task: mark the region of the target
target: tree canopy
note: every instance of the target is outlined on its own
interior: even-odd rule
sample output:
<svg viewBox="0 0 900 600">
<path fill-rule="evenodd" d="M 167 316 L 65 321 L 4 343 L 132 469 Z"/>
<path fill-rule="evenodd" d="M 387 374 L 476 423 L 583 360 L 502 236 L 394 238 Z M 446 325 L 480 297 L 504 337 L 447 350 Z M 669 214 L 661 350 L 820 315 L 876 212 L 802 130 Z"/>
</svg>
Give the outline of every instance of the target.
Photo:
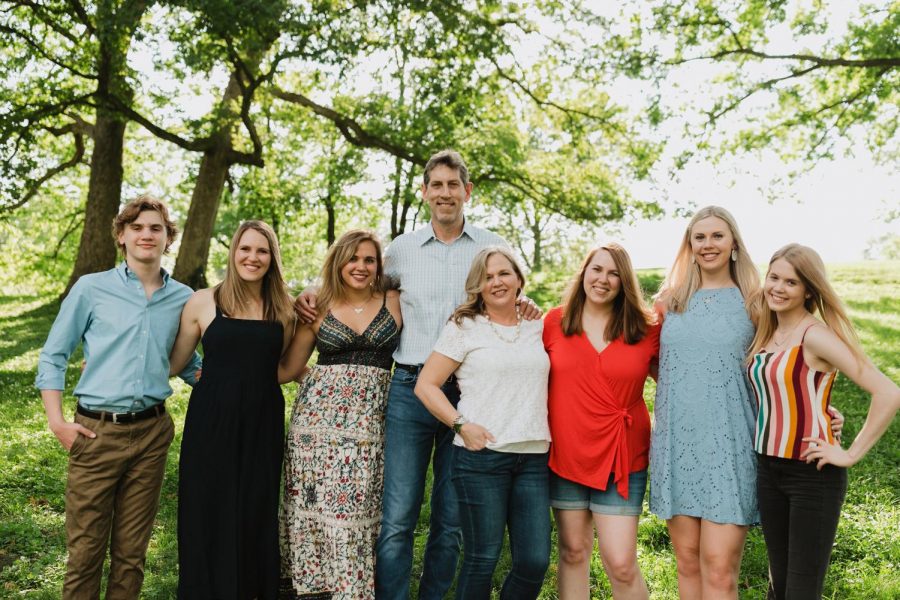
<svg viewBox="0 0 900 600">
<path fill-rule="evenodd" d="M 487 2 L 412 0 L 383 2 L 271 0 L 97 0 L 0 1 L 0 74 L 8 84 L 0 92 L 0 226 L 11 230 L 46 220 L 31 242 L 36 251 L 32 266 L 54 262 L 53 278 L 68 270 L 70 284 L 82 273 L 110 267 L 116 257 L 108 226 L 124 196 L 142 188 L 165 189 L 184 223 L 174 276 L 196 287 L 206 284 L 210 255 L 224 247 L 237 220 L 265 218 L 287 235 L 315 238 L 324 248 L 346 224 L 375 226 L 395 236 L 428 219 L 417 192 L 422 166 L 433 151 L 454 146 L 467 158 L 479 196 L 536 270 L 565 251 L 547 246 L 546 228 L 607 223 L 661 215 L 656 199 L 634 194 L 634 183 L 652 178 L 672 137 L 660 133 L 667 123 L 685 123 L 673 169 L 692 157 L 767 149 L 811 165 L 864 142 L 882 161 L 896 156 L 900 9 L 895 1 L 849 7 L 839 2 L 664 0 L 605 5 L 576 0 Z M 630 80 L 644 89 L 639 103 L 618 94 Z M 694 88 L 699 77 L 710 91 L 698 98 Z"/>
</svg>

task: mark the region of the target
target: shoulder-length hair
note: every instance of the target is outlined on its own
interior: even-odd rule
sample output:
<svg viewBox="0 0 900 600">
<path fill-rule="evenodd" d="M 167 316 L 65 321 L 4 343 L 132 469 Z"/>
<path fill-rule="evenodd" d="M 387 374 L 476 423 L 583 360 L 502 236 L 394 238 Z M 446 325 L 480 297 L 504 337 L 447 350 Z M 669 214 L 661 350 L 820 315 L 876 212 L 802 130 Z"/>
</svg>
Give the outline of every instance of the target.
<svg viewBox="0 0 900 600">
<path fill-rule="evenodd" d="M 243 221 L 232 237 L 224 280 L 214 288 L 214 298 L 217 305 L 227 315 L 233 316 L 242 312 L 248 312 L 250 308 L 250 286 L 239 276 L 235 262 L 235 256 L 244 233 L 249 230 L 253 230 L 265 237 L 269 246 L 271 258 L 268 270 L 263 277 L 261 291 L 263 306 L 263 319 L 269 321 L 280 321 L 286 329 L 294 320 L 291 296 L 283 277 L 283 269 L 280 250 L 275 232 L 266 222 L 255 220 Z"/>
<path fill-rule="evenodd" d="M 368 241 L 374 244 L 377 264 L 375 278 L 372 284 L 373 292 L 384 292 L 384 279 L 382 249 L 378 236 L 372 231 L 360 229 L 354 229 L 346 232 L 337 239 L 329 249 L 326 255 L 321 272 L 321 285 L 317 296 L 316 307 L 317 311 L 320 315 L 324 314 L 335 304 L 342 301 L 347 297 L 346 284 L 341 275 L 341 271 L 351 260 L 361 243 Z"/>
<path fill-rule="evenodd" d="M 818 313 L 824 322 L 847 346 L 858 361 L 863 362 L 865 357 L 860 345 L 858 337 L 850 321 L 843 303 L 828 281 L 825 266 L 819 254 L 811 248 L 795 243 L 791 243 L 776 251 L 769 262 L 769 268 L 776 260 L 783 259 L 793 267 L 799 279 L 803 282 L 807 296 L 804 302 L 804 308 L 813 315 Z M 768 306 L 764 293 L 759 292 L 754 299 L 758 316 L 758 326 L 748 354 L 749 358 L 764 348 L 764 344 L 773 336 L 778 324 L 776 315 Z"/>
<path fill-rule="evenodd" d="M 729 261 L 730 277 L 737 286 L 746 302 L 750 301 L 755 293 L 760 289 L 760 281 L 759 272 L 750 257 L 734 218 L 726 209 L 716 206 L 707 206 L 696 212 L 687 227 L 674 262 L 667 274 L 655 299 L 662 302 L 668 310 L 678 313 L 685 311 L 692 296 L 702 286 L 700 267 L 693 260 L 691 241 L 692 230 L 698 221 L 709 217 L 718 217 L 727 223 L 733 237 L 736 260 Z M 748 314 L 753 318 L 754 316 L 748 304 Z"/>
<path fill-rule="evenodd" d="M 563 332 L 566 336 L 583 333 L 582 317 L 586 299 L 584 280 L 587 268 L 597 253 L 601 251 L 607 251 L 613 260 L 621 282 L 621 288 L 613 302 L 613 314 L 606 327 L 604 338 L 610 342 L 622 335 L 626 344 L 635 344 L 643 338 L 649 325 L 655 322 L 655 315 L 645 302 L 640 285 L 628 254 L 622 246 L 616 243 L 609 243 L 592 249 L 585 257 L 578 273 L 572 280 L 564 296 L 561 324 Z"/>
<path fill-rule="evenodd" d="M 525 285 L 525 279 L 522 270 L 512 252 L 501 246 L 489 246 L 482 249 L 474 258 L 465 282 L 466 300 L 458 306 L 450 318 L 459 326 L 463 319 L 474 319 L 475 316 L 485 314 L 485 307 L 482 293 L 487 270 L 487 263 L 491 256 L 500 255 L 506 258 L 511 264 L 514 272 L 519 280 L 519 287 L 516 293 L 517 297 Z"/>
</svg>

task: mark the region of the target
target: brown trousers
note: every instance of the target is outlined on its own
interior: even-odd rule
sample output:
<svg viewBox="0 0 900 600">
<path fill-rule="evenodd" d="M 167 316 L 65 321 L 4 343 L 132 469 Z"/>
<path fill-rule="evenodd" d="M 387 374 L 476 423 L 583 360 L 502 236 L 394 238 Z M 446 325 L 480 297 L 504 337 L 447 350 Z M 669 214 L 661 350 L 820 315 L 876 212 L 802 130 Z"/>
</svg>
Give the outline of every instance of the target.
<svg viewBox="0 0 900 600">
<path fill-rule="evenodd" d="M 96 438 L 77 437 L 70 450 L 66 500 L 66 522 L 68 561 L 62 596 L 64 600 L 94 600 L 99 598 L 102 569 L 108 545 L 110 554 L 110 568 L 106 596 L 106 600 L 134 600 L 139 597 L 144 575 L 145 556 L 158 508 L 168 449 L 174 435 L 174 425 L 168 413 L 129 424 L 120 424 L 88 418 L 76 413 L 75 421 L 96 433 Z"/>
</svg>

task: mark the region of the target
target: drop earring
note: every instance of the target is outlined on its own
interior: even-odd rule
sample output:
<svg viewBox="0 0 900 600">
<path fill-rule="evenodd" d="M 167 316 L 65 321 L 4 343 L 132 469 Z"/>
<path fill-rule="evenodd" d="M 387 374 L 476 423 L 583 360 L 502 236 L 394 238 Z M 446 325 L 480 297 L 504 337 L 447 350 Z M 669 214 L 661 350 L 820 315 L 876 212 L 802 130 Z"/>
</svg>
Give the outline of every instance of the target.
<svg viewBox="0 0 900 600">
<path fill-rule="evenodd" d="M 732 262 L 736 262 L 737 258 L 737 250 L 735 249 L 733 249 L 731 253 L 731 260 Z"/>
</svg>

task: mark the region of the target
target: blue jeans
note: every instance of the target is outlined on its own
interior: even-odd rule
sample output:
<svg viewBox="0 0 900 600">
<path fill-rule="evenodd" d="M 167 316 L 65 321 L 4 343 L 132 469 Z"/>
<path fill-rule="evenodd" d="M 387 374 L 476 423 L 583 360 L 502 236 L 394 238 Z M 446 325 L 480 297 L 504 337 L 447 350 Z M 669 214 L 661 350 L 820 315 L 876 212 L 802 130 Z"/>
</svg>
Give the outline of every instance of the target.
<svg viewBox="0 0 900 600">
<path fill-rule="evenodd" d="M 376 546 L 376 597 L 380 600 L 396 599 L 408 600 L 413 553 L 414 533 L 423 500 L 427 469 L 433 453 L 433 477 L 430 526 L 418 596 L 424 600 L 440 600 L 448 591 L 455 575 L 461 539 L 456 496 L 450 481 L 452 432 L 432 416 L 413 393 L 418 376 L 398 367 L 394 373 L 391 383 L 386 414 L 383 513 L 380 533 Z M 443 391 L 454 405 L 458 403 L 459 393 L 455 383 L 442 387 Z"/>
<path fill-rule="evenodd" d="M 489 599 L 491 594 L 491 580 L 503 546 L 504 530 L 508 528 L 512 567 L 503 585 L 500 595 L 501 600 L 522 600 L 538 598 L 549 563 L 551 526 L 550 519 L 548 454 L 522 454 L 498 452 L 487 449 L 472 451 L 454 445 L 453 483 L 458 496 L 464 544 L 463 563 L 456 590 L 457 600 Z"/>
</svg>

